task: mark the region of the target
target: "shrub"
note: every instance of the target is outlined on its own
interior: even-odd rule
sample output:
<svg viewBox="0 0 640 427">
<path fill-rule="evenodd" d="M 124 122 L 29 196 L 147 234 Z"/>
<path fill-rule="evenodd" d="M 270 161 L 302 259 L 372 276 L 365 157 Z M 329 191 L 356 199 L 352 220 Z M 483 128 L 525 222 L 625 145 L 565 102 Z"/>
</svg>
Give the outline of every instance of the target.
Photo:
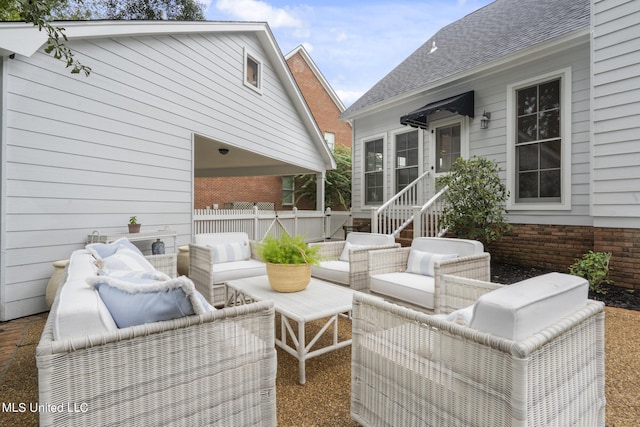
<svg viewBox="0 0 640 427">
<path fill-rule="evenodd" d="M 481 157 L 474 156 L 467 160 L 458 158 L 451 167 L 450 173 L 438 179 L 437 184 L 442 187 L 448 186 L 441 220 L 443 224 L 451 232 L 462 238 L 477 240 L 481 242 L 486 246 L 491 242 L 500 239 L 504 233 L 510 231 L 511 227 L 504 218 L 504 205 L 509 195 L 505 185 L 499 178 L 499 170 L 495 162 Z"/>
<path fill-rule="evenodd" d="M 607 292 L 601 285 L 613 283 L 608 278 L 609 266 L 609 262 L 612 254 L 605 252 L 598 252 L 588 251 L 581 259 L 577 259 L 569 268 L 569 272 L 574 275 L 588 279 L 590 290 L 600 294 L 604 294 Z"/>
</svg>

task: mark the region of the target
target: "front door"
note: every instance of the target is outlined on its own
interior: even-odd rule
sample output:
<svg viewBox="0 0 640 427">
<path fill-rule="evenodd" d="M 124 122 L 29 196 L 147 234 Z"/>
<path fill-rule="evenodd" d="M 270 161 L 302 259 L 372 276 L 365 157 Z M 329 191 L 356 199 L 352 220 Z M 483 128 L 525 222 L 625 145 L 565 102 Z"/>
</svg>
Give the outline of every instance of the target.
<svg viewBox="0 0 640 427">
<path fill-rule="evenodd" d="M 435 183 L 437 178 L 449 172 L 451 167 L 458 157 L 468 158 L 468 152 L 467 118 L 458 116 L 453 119 L 434 122 L 430 124 L 430 151 L 431 167 L 433 179 L 432 186 L 434 192 L 439 190 Z"/>
</svg>

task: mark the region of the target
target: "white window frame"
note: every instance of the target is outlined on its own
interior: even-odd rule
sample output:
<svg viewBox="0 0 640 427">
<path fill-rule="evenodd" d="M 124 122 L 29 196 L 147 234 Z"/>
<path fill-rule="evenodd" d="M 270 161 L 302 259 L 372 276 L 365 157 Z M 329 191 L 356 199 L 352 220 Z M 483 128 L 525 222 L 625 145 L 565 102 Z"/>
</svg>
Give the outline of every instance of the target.
<svg viewBox="0 0 640 427">
<path fill-rule="evenodd" d="M 387 170 L 388 157 L 387 148 L 387 135 L 385 133 L 363 138 L 361 142 L 362 151 L 361 156 L 362 160 L 361 177 L 361 207 L 364 208 L 368 206 L 371 207 L 377 207 L 383 204 L 387 197 L 388 187 L 387 183 L 389 178 L 386 176 Z M 382 138 L 382 149 L 383 157 L 382 161 L 383 191 L 383 200 L 376 204 L 366 204 L 367 197 L 366 194 L 366 143 L 373 141 L 378 140 Z"/>
<path fill-rule="evenodd" d="M 243 82 L 245 86 L 257 92 L 258 93 L 262 94 L 263 67 L 263 63 L 253 54 L 245 47 L 243 50 Z M 257 69 L 256 86 L 248 81 L 248 63 L 249 59 L 257 64 Z"/>
<path fill-rule="evenodd" d="M 324 139 L 331 151 L 335 151 L 335 133 L 333 132 L 324 132 Z"/>
<path fill-rule="evenodd" d="M 418 170 L 418 178 L 423 172 L 423 143 L 424 139 L 423 136 L 424 132 L 421 132 L 420 129 L 403 127 L 403 128 L 392 131 L 390 135 L 393 146 L 393 149 L 391 154 L 393 158 L 390 160 L 393 170 L 391 178 L 392 182 L 390 188 L 395 194 L 397 191 L 397 181 L 396 172 L 398 168 L 397 165 L 397 157 L 396 159 L 397 152 L 396 137 L 399 135 L 412 132 L 417 132 L 418 136 L 418 162 L 417 166 Z"/>
<path fill-rule="evenodd" d="M 507 86 L 506 125 L 506 151 L 507 155 L 506 170 L 507 187 L 510 193 L 506 206 L 508 210 L 548 211 L 555 210 L 571 210 L 571 159 L 572 155 L 571 144 L 572 131 L 571 120 L 572 90 L 572 70 L 570 66 L 562 69 L 512 84 Z M 516 187 L 517 183 L 516 172 L 516 137 L 515 133 L 517 128 L 516 119 L 516 110 L 517 104 L 516 91 L 528 87 L 558 78 L 560 79 L 561 92 L 560 118 L 561 122 L 560 132 L 561 144 L 561 200 L 557 202 L 516 202 Z"/>
<path fill-rule="evenodd" d="M 283 206 L 293 206 L 295 202 L 295 175 L 290 175 L 288 176 L 282 176 L 282 198 L 281 196 Z M 289 193 L 292 201 L 285 201 L 285 192 Z M 290 179 L 291 188 L 287 188 L 285 185 L 285 181 Z"/>
</svg>

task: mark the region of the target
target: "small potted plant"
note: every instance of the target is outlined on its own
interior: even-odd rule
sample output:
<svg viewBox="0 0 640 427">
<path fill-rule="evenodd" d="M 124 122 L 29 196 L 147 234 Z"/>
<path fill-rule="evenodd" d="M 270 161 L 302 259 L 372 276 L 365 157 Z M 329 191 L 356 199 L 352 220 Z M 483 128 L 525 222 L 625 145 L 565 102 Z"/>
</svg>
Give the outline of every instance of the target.
<svg viewBox="0 0 640 427">
<path fill-rule="evenodd" d="M 310 281 L 311 275 L 311 265 L 317 265 L 320 260 L 318 253 L 321 247 L 315 246 L 311 247 L 304 240 L 301 235 L 291 236 L 284 234 L 279 238 L 267 236 L 258 248 L 258 253 L 265 263 L 270 285 L 274 290 L 281 292 L 295 292 L 305 289 Z"/>
<path fill-rule="evenodd" d="M 129 220 L 128 229 L 129 229 L 129 233 L 136 233 L 140 232 L 140 230 L 141 224 L 138 224 L 136 216 L 131 216 Z"/>
</svg>

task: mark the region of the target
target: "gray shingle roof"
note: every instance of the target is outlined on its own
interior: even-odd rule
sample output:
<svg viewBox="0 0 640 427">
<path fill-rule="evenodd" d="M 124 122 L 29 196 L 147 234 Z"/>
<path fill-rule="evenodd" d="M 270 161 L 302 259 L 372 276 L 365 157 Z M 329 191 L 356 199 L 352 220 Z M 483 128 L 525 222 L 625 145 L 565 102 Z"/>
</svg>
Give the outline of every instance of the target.
<svg viewBox="0 0 640 427">
<path fill-rule="evenodd" d="M 348 115 L 387 99 L 407 93 L 458 73 L 473 69 L 519 51 L 581 29 L 588 28 L 590 24 L 590 0 L 497 0 L 488 5 L 443 28 L 376 84 L 345 111 L 343 115 Z M 438 49 L 431 53 L 433 40 Z"/>
</svg>

